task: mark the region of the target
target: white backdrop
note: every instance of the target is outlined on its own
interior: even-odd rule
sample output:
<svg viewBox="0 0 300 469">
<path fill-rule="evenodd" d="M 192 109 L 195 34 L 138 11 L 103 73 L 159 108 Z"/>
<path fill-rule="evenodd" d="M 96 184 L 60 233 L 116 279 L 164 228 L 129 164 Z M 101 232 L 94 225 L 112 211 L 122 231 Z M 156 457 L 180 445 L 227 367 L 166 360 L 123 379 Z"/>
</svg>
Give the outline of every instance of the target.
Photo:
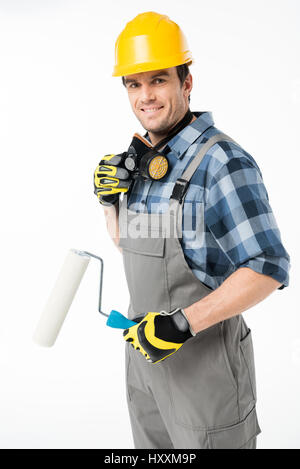
<svg viewBox="0 0 300 469">
<path fill-rule="evenodd" d="M 102 210 L 93 194 L 92 179 L 93 170 L 103 154 L 126 150 L 134 132 L 142 130 L 131 111 L 121 79 L 111 77 L 116 37 L 128 21 L 141 12 L 151 10 L 168 15 L 182 26 L 196 62 L 190 69 L 194 79 L 190 108 L 195 111 L 212 111 L 217 127 L 232 136 L 254 157 L 261 168 L 273 210 L 292 263 L 290 287 L 275 293 L 243 315 L 253 331 L 257 374 L 259 422 L 263 432 L 259 438 L 258 448 L 300 448 L 300 318 L 297 278 L 300 278 L 298 196 L 300 79 L 299 68 L 299 0 L 216 0 L 158 1 L 140 0 L 103 2 L 99 0 L 0 0 L 0 152 L 1 156 L 0 187 L 1 213 L 0 448 L 132 448 L 133 444 L 125 396 L 124 345 L 121 331 L 107 328 L 103 317 L 97 314 L 98 278 L 99 267 L 95 261 L 91 262 L 54 348 L 47 349 L 36 346 L 31 339 L 35 326 L 69 248 L 88 250 L 104 258 L 103 308 L 108 314 L 112 308 L 126 313 L 129 299 L 121 256 L 108 236 Z"/>
</svg>

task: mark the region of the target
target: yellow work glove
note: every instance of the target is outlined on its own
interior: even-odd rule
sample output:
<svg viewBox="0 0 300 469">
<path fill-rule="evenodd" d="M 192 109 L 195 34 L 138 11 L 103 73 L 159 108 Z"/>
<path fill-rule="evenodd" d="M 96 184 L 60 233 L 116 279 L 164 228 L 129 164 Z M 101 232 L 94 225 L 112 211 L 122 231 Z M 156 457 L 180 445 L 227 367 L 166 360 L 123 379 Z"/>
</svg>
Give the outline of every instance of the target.
<svg viewBox="0 0 300 469">
<path fill-rule="evenodd" d="M 150 312 L 137 324 L 123 331 L 124 339 L 128 342 L 150 362 L 157 363 L 169 357 L 180 349 L 186 340 L 195 335 L 184 313 L 181 309 L 177 309 L 173 313 L 157 312 Z"/>
<path fill-rule="evenodd" d="M 120 193 L 127 192 L 132 181 L 129 171 L 124 166 L 124 160 L 127 154 L 125 151 L 124 153 L 115 155 L 113 154 L 105 155 L 100 162 L 94 173 L 94 192 L 97 196 L 101 204 L 109 206 L 114 204 L 118 201 Z"/>
</svg>

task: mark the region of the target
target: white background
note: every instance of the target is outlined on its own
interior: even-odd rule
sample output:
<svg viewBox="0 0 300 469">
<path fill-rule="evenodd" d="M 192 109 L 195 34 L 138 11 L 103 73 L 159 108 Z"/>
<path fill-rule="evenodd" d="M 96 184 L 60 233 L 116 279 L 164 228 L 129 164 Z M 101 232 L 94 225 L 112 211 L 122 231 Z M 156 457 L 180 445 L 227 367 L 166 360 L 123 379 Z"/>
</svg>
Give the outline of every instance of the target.
<svg viewBox="0 0 300 469">
<path fill-rule="evenodd" d="M 0 448 L 132 448 L 133 444 L 125 397 L 124 346 L 121 331 L 106 328 L 105 319 L 97 313 L 99 265 L 91 262 L 55 346 L 49 349 L 39 347 L 32 342 L 33 331 L 68 250 L 74 248 L 91 251 L 104 258 L 103 310 L 117 309 L 126 315 L 129 298 L 120 254 L 108 236 L 102 210 L 93 194 L 92 173 L 101 156 L 110 152 L 115 153 L 126 150 L 134 132 L 142 130 L 131 111 L 121 79 L 112 77 L 115 39 L 126 23 L 139 13 L 151 10 L 168 15 L 181 26 L 186 35 L 195 60 L 191 69 L 194 79 L 190 108 L 195 111 L 212 111 L 217 127 L 239 142 L 255 159 L 261 168 L 273 210 L 292 263 L 290 287 L 277 291 L 243 315 L 253 332 L 257 374 L 259 422 L 263 432 L 259 438 L 258 448 L 300 448 L 300 353 L 299 284 L 300 273 L 299 244 L 299 107 L 300 103 L 299 44 L 299 0 L 218 0 L 156 1 L 44 0 L 0 0 L 0 195 L 1 205 Z"/>
</svg>

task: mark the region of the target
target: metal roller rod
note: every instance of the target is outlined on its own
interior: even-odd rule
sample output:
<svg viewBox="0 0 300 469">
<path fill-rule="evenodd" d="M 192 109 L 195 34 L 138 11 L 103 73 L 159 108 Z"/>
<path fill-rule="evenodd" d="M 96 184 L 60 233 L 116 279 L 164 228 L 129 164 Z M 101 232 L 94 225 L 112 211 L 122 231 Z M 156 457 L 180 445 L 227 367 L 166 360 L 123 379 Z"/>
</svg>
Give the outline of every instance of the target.
<svg viewBox="0 0 300 469">
<path fill-rule="evenodd" d="M 105 316 L 105 317 L 109 317 L 109 315 L 105 313 L 101 310 L 102 297 L 102 293 L 103 275 L 104 263 L 102 259 L 102 258 L 91 253 L 86 251 L 81 251 L 73 250 L 79 255 L 86 255 L 94 258 L 99 260 L 101 265 L 100 277 L 99 294 L 99 298 L 98 309 L 99 313 Z"/>
</svg>

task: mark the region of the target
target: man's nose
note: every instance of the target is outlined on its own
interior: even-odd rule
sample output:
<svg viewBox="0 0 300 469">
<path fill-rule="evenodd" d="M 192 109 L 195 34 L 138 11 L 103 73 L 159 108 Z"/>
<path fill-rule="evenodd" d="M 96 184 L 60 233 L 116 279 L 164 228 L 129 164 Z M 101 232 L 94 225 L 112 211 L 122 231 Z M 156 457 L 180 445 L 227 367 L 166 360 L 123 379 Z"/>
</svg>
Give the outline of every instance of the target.
<svg viewBox="0 0 300 469">
<path fill-rule="evenodd" d="M 142 84 L 141 90 L 140 99 L 143 104 L 146 104 L 155 100 L 155 94 L 153 89 L 150 85 L 146 84 L 144 84 L 143 86 Z"/>
</svg>

